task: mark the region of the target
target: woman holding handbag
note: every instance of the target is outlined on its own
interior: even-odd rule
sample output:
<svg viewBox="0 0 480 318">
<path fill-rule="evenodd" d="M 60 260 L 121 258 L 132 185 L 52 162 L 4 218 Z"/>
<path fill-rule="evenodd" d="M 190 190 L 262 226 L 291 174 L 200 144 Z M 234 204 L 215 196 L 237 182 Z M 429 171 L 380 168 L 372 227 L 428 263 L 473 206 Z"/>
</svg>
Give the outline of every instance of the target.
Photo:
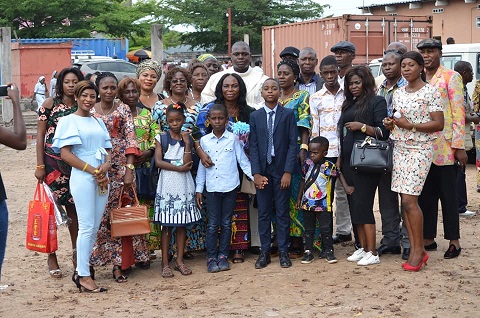
<svg viewBox="0 0 480 318">
<path fill-rule="evenodd" d="M 391 190 L 400 193 L 404 219 L 409 237 L 411 249 L 408 261 L 401 265 L 406 271 L 419 271 L 421 267 L 428 259 L 428 254 L 425 250 L 423 236 L 423 215 L 418 203 L 418 198 L 421 193 L 433 160 L 433 142 L 438 136 L 437 132 L 444 128 L 443 101 L 440 92 L 434 87 L 426 83 L 422 78 L 422 74 L 424 67 L 424 61 L 422 55 L 415 51 L 404 53 L 401 59 L 401 71 L 408 84 L 404 87 L 398 89 L 393 96 L 393 103 L 396 113 L 392 119 L 385 117 L 385 126 L 392 131 L 390 137 L 394 142 L 392 182 Z"/>
<path fill-rule="evenodd" d="M 95 293 L 108 291 L 104 288 L 98 287 L 91 276 L 89 265 L 90 257 L 102 216 L 107 202 L 109 182 L 108 175 L 111 161 L 110 150 L 112 146 L 108 132 L 103 122 L 93 117 L 90 112 L 96 103 L 97 89 L 95 85 L 88 81 L 82 81 L 75 87 L 75 96 L 79 106 L 75 113 L 61 119 L 56 130 L 52 147 L 56 152 L 61 154 L 63 160 L 73 167 L 70 182 L 71 193 L 75 200 L 78 217 L 79 229 L 77 241 L 77 267 L 72 279 L 80 290 Z"/>
<path fill-rule="evenodd" d="M 126 77 L 120 81 L 118 87 L 118 96 L 121 101 L 129 106 L 133 118 L 138 145 L 142 154 L 138 156 L 135 163 L 136 181 L 136 190 L 141 204 L 146 205 L 149 210 L 150 217 L 153 218 L 154 209 L 153 209 L 156 187 L 150 187 L 150 173 L 154 167 L 151 167 L 151 160 L 154 154 L 155 146 L 155 136 L 160 133 L 158 124 L 152 117 L 151 110 L 139 101 L 141 86 L 140 82 L 136 79 Z M 160 227 L 151 222 L 152 231 L 147 238 L 150 254 L 150 259 L 156 258 L 155 250 L 160 248 L 161 231 Z M 147 270 L 150 266 L 150 261 L 145 262 L 137 262 L 135 266 Z"/>
<path fill-rule="evenodd" d="M 378 139 L 387 140 L 389 132 L 383 125 L 383 120 L 388 112 L 385 98 L 375 95 L 375 84 L 373 76 L 368 68 L 364 66 L 351 67 L 345 77 L 345 100 L 342 106 L 342 111 L 338 126 L 340 135 L 341 149 L 340 159 L 337 163 L 349 185 L 354 187 L 355 191 L 348 198 L 352 223 L 356 229 L 361 247 L 346 259 L 361 265 L 368 265 L 381 263 L 376 250 L 376 237 L 375 220 L 373 212 L 374 197 L 381 177 L 381 172 L 377 173 L 354 172 L 351 167 L 350 162 L 353 147 L 356 140 L 364 140 L 368 136 Z"/>
<path fill-rule="evenodd" d="M 107 207 L 103 216 L 97 236 L 97 240 L 92 253 L 91 262 L 93 266 L 102 266 L 108 264 L 113 264 L 112 275 L 114 280 L 118 283 L 125 283 L 128 278 L 122 273 L 136 263 L 149 261 L 149 257 L 147 245 L 143 235 L 116 237 L 111 237 L 110 216 L 110 210 L 117 208 L 122 191 L 121 205 L 131 204 L 133 200 L 134 164 L 135 158 L 139 152 L 131 111 L 127 105 L 115 100 L 117 89 L 117 79 L 113 73 L 104 72 L 97 76 L 96 82 L 99 92 L 100 100 L 92 110 L 93 116 L 104 122 L 110 135 L 112 144 L 112 163 L 109 171 L 110 181 L 110 190 Z"/>
</svg>

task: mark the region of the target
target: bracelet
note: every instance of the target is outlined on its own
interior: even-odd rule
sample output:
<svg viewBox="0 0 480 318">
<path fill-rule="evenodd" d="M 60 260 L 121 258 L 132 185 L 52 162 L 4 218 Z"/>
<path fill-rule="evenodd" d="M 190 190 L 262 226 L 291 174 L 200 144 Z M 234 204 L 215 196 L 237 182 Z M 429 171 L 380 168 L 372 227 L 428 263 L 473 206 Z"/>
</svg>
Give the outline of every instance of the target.
<svg viewBox="0 0 480 318">
<path fill-rule="evenodd" d="M 191 154 L 193 152 L 190 151 L 188 152 L 184 152 L 184 154 Z"/>
<path fill-rule="evenodd" d="M 197 146 L 195 149 L 197 152 L 200 147 L 201 149 L 201 145 Z"/>
<path fill-rule="evenodd" d="M 36 170 L 40 170 L 45 169 L 45 165 L 43 163 L 42 165 L 38 165 L 36 166 Z"/>
<path fill-rule="evenodd" d="M 301 144 L 300 147 L 300 149 L 304 149 L 304 150 L 308 151 L 308 149 L 309 149 L 307 144 Z"/>
<path fill-rule="evenodd" d="M 89 164 L 87 163 L 86 163 L 82 170 L 83 171 L 85 171 L 87 168 Z"/>
<path fill-rule="evenodd" d="M 99 170 L 97 169 L 94 170 L 94 175 L 98 174 L 99 172 Z"/>
</svg>

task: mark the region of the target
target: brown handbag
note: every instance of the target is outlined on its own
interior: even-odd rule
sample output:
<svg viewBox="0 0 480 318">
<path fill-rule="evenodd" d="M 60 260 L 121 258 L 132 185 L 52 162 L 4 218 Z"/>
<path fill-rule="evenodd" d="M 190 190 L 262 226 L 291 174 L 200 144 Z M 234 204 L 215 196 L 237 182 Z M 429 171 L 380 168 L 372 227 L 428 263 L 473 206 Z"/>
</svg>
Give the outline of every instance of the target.
<svg viewBox="0 0 480 318">
<path fill-rule="evenodd" d="M 139 203 L 135 189 L 133 187 L 134 201 L 132 206 L 121 207 L 121 200 L 124 188 L 122 187 L 117 208 L 111 209 L 110 212 L 111 236 L 116 237 L 139 235 L 150 233 L 150 221 L 147 206 L 138 204 Z"/>
</svg>

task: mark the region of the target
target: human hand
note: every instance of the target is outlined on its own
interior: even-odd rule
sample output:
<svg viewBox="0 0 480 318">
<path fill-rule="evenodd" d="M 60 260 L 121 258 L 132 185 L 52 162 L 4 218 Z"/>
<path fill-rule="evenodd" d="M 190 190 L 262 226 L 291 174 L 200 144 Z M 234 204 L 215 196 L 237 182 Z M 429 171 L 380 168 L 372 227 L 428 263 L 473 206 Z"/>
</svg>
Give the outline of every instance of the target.
<svg viewBox="0 0 480 318">
<path fill-rule="evenodd" d="M 345 188 L 345 192 L 349 195 L 351 195 L 354 191 L 355 190 L 353 186 L 350 186 L 348 185 L 343 188 Z"/>
<path fill-rule="evenodd" d="M 345 126 L 348 130 L 353 131 L 360 131 L 362 127 L 364 124 L 360 122 L 354 121 L 356 122 L 349 122 L 345 123 Z"/>
<path fill-rule="evenodd" d="M 281 180 L 281 189 L 288 189 L 290 187 L 291 179 L 291 174 L 287 172 L 285 172 L 282 177 Z"/>
<path fill-rule="evenodd" d="M 142 151 L 142 154 L 136 158 L 136 163 L 139 165 L 141 165 L 149 159 L 152 155 L 151 151 L 149 150 L 144 150 L 146 151 Z"/>
<path fill-rule="evenodd" d="M 468 157 L 465 150 L 463 149 L 456 149 L 455 153 L 454 155 L 459 164 L 462 169 L 464 169 L 467 163 L 468 159 Z"/>
<path fill-rule="evenodd" d="M 254 177 L 254 183 L 256 188 L 260 189 L 264 189 L 265 185 L 268 184 L 268 179 L 266 177 L 259 174 L 255 174 Z"/>
<path fill-rule="evenodd" d="M 398 112 L 396 112 L 402 116 L 398 118 L 396 117 L 395 117 L 392 119 L 394 124 L 400 128 L 407 129 L 405 130 L 410 130 L 413 128 L 413 124 L 409 122 L 403 114 L 404 113 Z"/>
<path fill-rule="evenodd" d="M 384 127 L 389 130 L 391 131 L 394 130 L 395 126 L 394 120 L 392 118 L 386 117 L 385 119 L 384 117 L 383 123 Z"/>
<path fill-rule="evenodd" d="M 202 202 L 203 197 L 202 193 L 198 192 L 196 192 L 196 202 L 199 209 L 203 208 L 202 207 L 203 202 Z"/>
<path fill-rule="evenodd" d="M 11 82 L 10 82 L 6 84 L 10 87 L 7 88 L 7 98 L 8 98 L 13 101 L 11 102 L 15 105 L 19 105 L 19 103 L 20 99 L 18 86 Z"/>
<path fill-rule="evenodd" d="M 133 184 L 133 170 L 126 168 L 125 174 L 123 180 L 124 186 L 127 187 L 131 187 Z"/>
<path fill-rule="evenodd" d="M 46 172 L 45 168 L 41 169 L 36 169 L 35 172 L 35 176 L 38 182 L 39 183 L 43 183 L 45 179 L 46 173 Z"/>
<path fill-rule="evenodd" d="M 185 131 L 181 132 L 181 135 L 183 140 L 186 145 L 189 144 L 190 144 L 190 140 L 189 135 L 190 137 L 190 132 L 188 131 Z"/>
<path fill-rule="evenodd" d="M 301 196 L 299 199 L 298 197 L 296 203 L 295 207 L 297 210 L 301 210 Z"/>
<path fill-rule="evenodd" d="M 210 157 L 206 152 L 203 151 L 199 153 L 197 151 L 197 153 L 199 156 L 201 161 L 205 168 L 208 168 L 214 166 L 214 164 Z"/>
<path fill-rule="evenodd" d="M 193 166 L 193 161 L 189 161 L 191 162 L 188 162 L 184 164 L 183 165 L 178 167 L 178 171 L 181 172 L 186 172 L 190 171 Z"/>
</svg>

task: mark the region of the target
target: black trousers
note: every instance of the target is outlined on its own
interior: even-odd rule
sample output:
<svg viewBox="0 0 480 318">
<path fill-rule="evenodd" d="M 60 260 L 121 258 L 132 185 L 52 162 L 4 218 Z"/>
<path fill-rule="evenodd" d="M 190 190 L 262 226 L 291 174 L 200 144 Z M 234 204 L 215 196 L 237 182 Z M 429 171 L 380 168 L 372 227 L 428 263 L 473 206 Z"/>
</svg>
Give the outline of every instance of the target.
<svg viewBox="0 0 480 318">
<path fill-rule="evenodd" d="M 332 212 L 323 211 L 319 212 L 310 211 L 302 210 L 304 219 L 305 233 L 305 250 L 313 251 L 313 245 L 316 222 L 318 219 L 321 240 L 322 242 L 322 251 L 333 251 L 333 242 L 331 225 L 332 221 Z"/>
<path fill-rule="evenodd" d="M 456 240 L 460 238 L 457 193 L 457 185 L 456 181 L 458 169 L 457 165 L 439 166 L 432 164 L 429 172 L 422 192 L 419 198 L 419 205 L 423 213 L 424 219 L 424 239 L 434 239 L 437 235 L 438 203 L 438 199 L 441 202 L 444 232 L 444 238 L 447 240 Z"/>
</svg>

